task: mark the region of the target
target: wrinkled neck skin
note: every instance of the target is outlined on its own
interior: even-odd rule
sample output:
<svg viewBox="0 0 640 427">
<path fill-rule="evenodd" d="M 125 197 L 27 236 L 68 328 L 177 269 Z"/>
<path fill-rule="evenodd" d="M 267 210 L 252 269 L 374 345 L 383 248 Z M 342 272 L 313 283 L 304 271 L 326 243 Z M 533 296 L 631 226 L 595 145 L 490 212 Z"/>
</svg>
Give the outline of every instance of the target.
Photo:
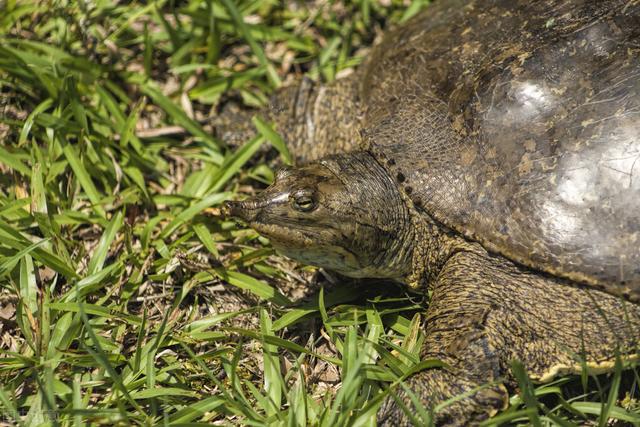
<svg viewBox="0 0 640 427">
<path fill-rule="evenodd" d="M 229 214 L 244 219 L 259 233 L 269 238 L 273 246 L 281 253 L 300 262 L 317 266 L 354 278 L 379 278 L 392 279 L 406 284 L 415 291 L 424 291 L 452 253 L 461 246 L 455 233 L 449 233 L 413 207 L 410 200 L 399 191 L 396 183 L 372 156 L 365 151 L 331 156 L 297 168 L 279 170 L 274 183 L 253 199 L 242 202 L 227 202 L 226 209 Z"/>
<path fill-rule="evenodd" d="M 410 274 L 402 278 L 401 282 L 408 286 L 409 290 L 420 293 L 431 290 L 440 272 L 448 260 L 457 252 L 472 252 L 485 256 L 486 252 L 479 244 L 467 241 L 465 238 L 432 219 L 427 213 L 416 210 L 412 210 L 411 220 L 413 233 L 417 236 L 413 245 L 412 256 L 412 268 Z M 407 199 L 408 204 L 412 202 Z"/>
<path fill-rule="evenodd" d="M 368 278 L 384 278 L 393 279 L 408 286 L 411 291 L 424 292 L 429 289 L 447 260 L 458 251 L 485 252 L 478 245 L 468 242 L 461 236 L 435 221 L 425 212 L 417 210 L 409 198 L 398 190 L 397 184 L 370 154 L 364 151 L 351 154 L 331 157 L 320 162 L 337 176 L 342 177 L 347 187 L 353 189 L 359 212 L 354 217 L 357 233 L 352 250 L 360 255 L 362 268 L 356 271 L 337 271 L 349 277 Z"/>
<path fill-rule="evenodd" d="M 403 281 L 406 276 L 410 275 L 412 270 L 414 246 L 416 238 L 409 211 L 391 178 L 369 153 L 358 152 L 351 154 L 329 157 L 319 162 L 341 180 L 349 190 L 349 196 L 352 201 L 354 234 L 350 251 L 356 254 L 359 261 L 360 267 L 351 271 L 343 269 L 340 273 L 350 277 L 365 278 L 386 278 Z"/>
</svg>

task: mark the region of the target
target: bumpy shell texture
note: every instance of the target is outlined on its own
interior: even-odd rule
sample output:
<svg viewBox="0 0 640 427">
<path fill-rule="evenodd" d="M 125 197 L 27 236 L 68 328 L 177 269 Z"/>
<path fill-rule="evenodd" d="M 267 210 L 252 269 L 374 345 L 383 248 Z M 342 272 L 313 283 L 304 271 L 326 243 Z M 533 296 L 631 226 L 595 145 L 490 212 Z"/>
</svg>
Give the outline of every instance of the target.
<svg viewBox="0 0 640 427">
<path fill-rule="evenodd" d="M 543 271 L 640 300 L 640 2 L 607 0 L 533 1 L 506 0 L 450 1 L 437 1 L 429 10 L 398 30 L 391 31 L 368 63 L 360 94 L 367 109 L 364 134 L 365 145 L 378 158 L 418 208 L 436 220 L 512 260 Z"/>
</svg>

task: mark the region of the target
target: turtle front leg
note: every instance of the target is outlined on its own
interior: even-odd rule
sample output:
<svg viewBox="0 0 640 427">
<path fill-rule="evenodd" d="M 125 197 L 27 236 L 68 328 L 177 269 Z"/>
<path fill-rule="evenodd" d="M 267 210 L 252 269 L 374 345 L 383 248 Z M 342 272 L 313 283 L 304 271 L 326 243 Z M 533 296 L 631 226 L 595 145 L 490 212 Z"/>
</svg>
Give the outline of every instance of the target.
<svg viewBox="0 0 640 427">
<path fill-rule="evenodd" d="M 596 290 L 578 287 L 562 280 L 536 274 L 498 257 L 493 257 L 485 253 L 460 252 L 452 256 L 445 264 L 436 280 L 427 314 L 424 358 L 437 358 L 448 364 L 450 369 L 428 369 L 415 375 L 406 382 L 426 408 L 436 409 L 444 402 L 455 397 L 453 402 L 435 413 L 433 420 L 436 425 L 472 425 L 493 415 L 507 404 L 508 395 L 502 382 L 511 386 L 516 383 L 510 374 L 511 361 L 517 360 L 523 363 L 533 381 L 544 382 L 561 373 L 579 373 L 583 366 L 599 371 L 613 367 L 616 355 L 632 354 L 638 348 L 640 333 L 640 306 Z M 393 399 L 389 399 L 378 414 L 384 425 L 410 425 L 411 420 Z M 401 390 L 396 393 L 412 414 L 417 413 L 407 394 Z"/>
<path fill-rule="evenodd" d="M 478 286 L 477 278 L 471 271 L 464 275 L 466 261 L 456 254 L 457 259 L 449 262 L 438 277 L 427 313 L 426 338 L 422 355 L 423 359 L 438 359 L 446 363 L 449 367 L 423 370 L 404 382 L 428 411 L 434 411 L 431 420 L 435 425 L 462 426 L 475 424 L 492 416 L 507 405 L 508 393 L 501 382 L 503 373 L 500 357 L 500 349 L 496 347 L 498 331 L 489 328 L 486 321 L 490 313 L 499 301 L 475 298 L 472 288 Z M 412 420 L 410 416 L 419 417 L 408 394 L 399 386 L 394 392 L 397 398 L 388 398 L 378 413 L 380 425 L 387 426 L 422 424 L 427 421 L 419 418 Z M 453 397 L 461 397 L 448 404 L 441 405 Z"/>
<path fill-rule="evenodd" d="M 494 380 L 492 371 L 498 366 L 493 364 L 492 357 L 481 359 L 487 356 L 488 345 L 485 339 L 479 338 L 468 345 L 466 351 L 457 354 L 466 359 L 457 361 L 457 365 L 451 369 L 429 369 L 412 376 L 405 384 L 415 394 L 426 409 L 434 425 L 459 426 L 474 425 L 492 416 L 507 406 L 508 394 L 504 385 Z M 415 409 L 408 394 L 402 388 L 396 388 L 395 398 L 388 398 L 378 413 L 379 425 L 384 426 L 399 426 L 426 425 L 428 420 L 423 419 Z M 474 360 L 473 353 L 481 358 Z M 462 397 L 448 402 L 453 397 Z M 403 404 L 398 404 L 397 398 Z"/>
</svg>

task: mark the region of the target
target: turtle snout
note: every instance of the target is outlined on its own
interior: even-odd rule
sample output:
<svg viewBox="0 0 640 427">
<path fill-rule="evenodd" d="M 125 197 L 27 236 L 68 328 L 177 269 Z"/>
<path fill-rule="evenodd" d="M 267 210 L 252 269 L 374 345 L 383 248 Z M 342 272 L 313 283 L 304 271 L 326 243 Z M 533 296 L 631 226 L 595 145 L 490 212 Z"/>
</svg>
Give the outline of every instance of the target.
<svg viewBox="0 0 640 427">
<path fill-rule="evenodd" d="M 236 217 L 248 222 L 254 221 L 259 211 L 259 210 L 255 203 L 243 201 L 239 202 L 235 201 L 226 201 L 223 205 L 222 212 L 225 217 Z"/>
</svg>

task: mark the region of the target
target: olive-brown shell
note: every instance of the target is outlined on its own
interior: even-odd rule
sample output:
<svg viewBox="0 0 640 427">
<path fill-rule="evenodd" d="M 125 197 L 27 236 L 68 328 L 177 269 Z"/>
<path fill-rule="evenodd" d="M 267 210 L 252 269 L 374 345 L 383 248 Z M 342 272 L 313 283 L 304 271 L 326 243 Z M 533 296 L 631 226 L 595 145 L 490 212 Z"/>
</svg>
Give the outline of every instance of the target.
<svg viewBox="0 0 640 427">
<path fill-rule="evenodd" d="M 629 295 L 632 300 L 640 301 L 640 1 L 569 0 L 565 1 L 498 0 L 456 1 L 438 1 L 423 14 L 397 30 L 391 31 L 370 60 L 360 92 L 367 109 L 365 137 L 367 146 L 395 178 L 417 208 L 438 221 L 510 259 L 559 276 L 600 287 L 611 293 Z"/>
</svg>

